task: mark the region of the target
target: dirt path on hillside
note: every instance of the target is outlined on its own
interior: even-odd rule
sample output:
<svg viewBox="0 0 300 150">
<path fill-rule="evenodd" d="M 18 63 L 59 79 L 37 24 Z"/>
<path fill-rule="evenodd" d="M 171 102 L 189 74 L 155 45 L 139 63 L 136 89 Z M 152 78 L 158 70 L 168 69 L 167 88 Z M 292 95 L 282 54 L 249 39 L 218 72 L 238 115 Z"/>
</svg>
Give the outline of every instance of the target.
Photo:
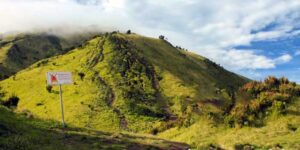
<svg viewBox="0 0 300 150">
<path fill-rule="evenodd" d="M 160 90 L 159 81 L 157 79 L 157 75 L 154 69 L 152 75 L 151 73 L 152 80 L 152 84 L 153 88 L 157 91 L 156 92 L 155 94 L 158 100 L 163 99 L 163 95 L 162 97 Z M 164 105 L 163 109 L 167 115 L 166 116 L 164 120 L 167 121 L 174 121 L 178 119 L 178 117 L 172 113 L 168 105 L 166 104 L 164 104 L 165 106 Z"/>
<path fill-rule="evenodd" d="M 88 62 L 89 67 L 92 68 L 98 64 L 100 62 L 104 60 L 104 56 L 103 51 L 104 51 L 105 39 L 100 41 L 99 41 L 96 46 L 95 49 L 97 49 L 92 51 L 93 55 L 92 53 L 93 58 Z"/>
<path fill-rule="evenodd" d="M 128 130 L 127 123 L 125 116 L 122 114 L 120 110 L 113 106 L 113 104 L 115 100 L 115 94 L 111 87 L 107 86 L 109 89 L 109 94 L 108 98 L 107 105 L 112 108 L 114 113 L 116 113 L 120 120 L 120 128 L 124 130 Z"/>
<path fill-rule="evenodd" d="M 119 125 L 121 129 L 126 130 L 128 130 L 127 124 L 128 124 L 125 116 L 118 108 L 113 106 L 114 103 L 116 98 L 115 93 L 111 87 L 105 82 L 103 78 L 102 78 L 98 75 L 97 77 L 100 83 L 101 84 L 105 86 L 109 90 L 106 99 L 107 106 L 111 108 L 113 111 L 118 117 L 120 121 Z"/>
<path fill-rule="evenodd" d="M 100 86 L 104 86 L 108 91 L 105 99 L 106 99 L 107 106 L 111 108 L 113 111 L 118 117 L 120 121 L 119 125 L 121 129 L 126 130 L 128 130 L 127 123 L 125 116 L 119 109 L 113 106 L 114 103 L 116 98 L 115 93 L 111 87 L 105 81 L 99 74 L 98 71 L 94 70 L 95 74 L 95 78 L 94 81 L 96 82 L 100 82 L 98 83 L 99 88 L 104 88 Z M 105 56 L 104 57 L 103 50 L 104 52 L 104 47 L 106 40 L 107 39 L 102 39 L 104 40 L 100 40 L 96 45 L 95 50 L 93 50 L 91 55 L 92 57 L 87 63 L 88 67 L 93 70 L 93 66 L 94 68 L 99 62 L 103 61 Z"/>
</svg>

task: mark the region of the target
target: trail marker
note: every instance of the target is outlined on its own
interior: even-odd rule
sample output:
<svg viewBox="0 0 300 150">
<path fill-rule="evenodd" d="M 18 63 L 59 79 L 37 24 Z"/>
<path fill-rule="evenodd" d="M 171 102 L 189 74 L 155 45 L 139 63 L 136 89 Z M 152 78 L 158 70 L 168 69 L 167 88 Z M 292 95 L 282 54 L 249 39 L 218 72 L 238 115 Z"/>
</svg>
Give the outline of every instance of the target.
<svg viewBox="0 0 300 150">
<path fill-rule="evenodd" d="M 64 114 L 64 110 L 62 94 L 62 85 L 67 84 L 72 84 L 72 76 L 71 72 L 48 72 L 47 75 L 47 85 L 59 85 L 60 93 L 60 101 L 61 107 L 62 119 L 62 123 L 63 127 L 65 127 Z"/>
</svg>

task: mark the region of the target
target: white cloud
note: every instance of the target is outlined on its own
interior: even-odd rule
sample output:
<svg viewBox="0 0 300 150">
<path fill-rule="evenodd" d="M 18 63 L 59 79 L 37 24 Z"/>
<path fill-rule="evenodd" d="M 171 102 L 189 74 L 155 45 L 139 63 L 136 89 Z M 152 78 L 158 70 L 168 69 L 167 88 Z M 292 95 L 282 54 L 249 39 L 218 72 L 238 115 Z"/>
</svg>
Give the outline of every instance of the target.
<svg viewBox="0 0 300 150">
<path fill-rule="evenodd" d="M 72 0 L 17 0 L 13 1 L 7 0 L 0 0 L 0 11 L 6 13 L 0 13 L 1 22 L 0 27 L 0 33 L 13 32 L 17 32 L 37 30 L 42 30 L 50 28 L 64 27 L 65 30 L 80 28 L 95 26 L 99 28 L 110 30 L 118 28 L 123 29 L 127 28 L 127 23 L 123 21 L 126 20 L 131 23 L 135 23 L 127 18 L 126 14 L 122 14 L 121 12 L 114 11 L 114 7 L 120 7 L 112 1 L 99 1 L 95 0 L 85 1 L 78 3 Z"/>
<path fill-rule="evenodd" d="M 43 29 L 60 26 L 67 27 L 65 30 L 73 30 L 79 26 L 84 27 L 91 26 L 107 30 L 117 29 L 124 30 L 131 29 L 135 32 L 156 37 L 161 34 L 165 34 L 171 42 L 193 50 L 196 53 L 204 55 L 225 66 L 229 69 L 233 68 L 244 69 L 264 69 L 273 68 L 279 64 L 288 62 L 292 59 L 290 55 L 284 55 L 274 59 L 267 57 L 262 54 L 258 54 L 253 50 L 240 50 L 234 49 L 235 46 L 244 45 L 249 45 L 252 41 L 269 40 L 274 40 L 284 37 L 299 35 L 299 30 L 294 31 L 294 27 L 300 27 L 299 19 L 300 15 L 300 1 L 292 0 L 279 1 L 277 0 L 213 0 L 209 1 L 205 0 L 164 0 L 164 3 L 159 0 L 54 0 L 0 0 L 0 33 L 15 31 L 29 31 L 35 29 Z M 273 24 L 275 26 L 261 32 L 261 30 Z"/>
<path fill-rule="evenodd" d="M 275 59 L 274 58 L 275 63 L 279 64 L 286 63 L 292 60 L 292 56 L 288 54 L 285 54 L 281 56 Z"/>
<path fill-rule="evenodd" d="M 236 71 L 243 69 L 253 69 L 251 70 L 258 69 L 269 69 L 274 68 L 279 64 L 286 63 L 292 60 L 292 56 L 288 55 L 290 54 L 285 54 L 273 59 L 267 57 L 262 55 L 258 55 L 252 50 L 242 50 L 234 49 L 226 50 L 214 49 L 216 50 L 211 49 L 204 52 L 205 55 L 212 59 L 216 59 L 218 63 L 223 64 L 225 67 L 230 69 Z"/>
<path fill-rule="evenodd" d="M 295 56 L 300 56 L 300 50 L 299 50 L 295 52 Z"/>
</svg>

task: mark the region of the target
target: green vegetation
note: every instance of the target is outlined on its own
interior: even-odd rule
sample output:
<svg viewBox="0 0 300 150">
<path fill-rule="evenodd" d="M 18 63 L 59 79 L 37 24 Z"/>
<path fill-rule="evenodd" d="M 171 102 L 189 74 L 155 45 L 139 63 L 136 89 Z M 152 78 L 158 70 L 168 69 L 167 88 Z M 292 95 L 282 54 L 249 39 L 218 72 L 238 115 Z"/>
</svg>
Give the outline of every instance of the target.
<svg viewBox="0 0 300 150">
<path fill-rule="evenodd" d="M 29 150 L 40 149 L 51 150 L 55 149 L 60 150 L 75 150 L 79 149 L 84 150 L 92 150 L 105 149 L 109 150 L 138 149 L 167 149 L 171 148 L 176 149 L 186 149 L 188 145 L 172 142 L 168 142 L 154 137 L 120 133 L 111 133 L 72 127 L 64 128 L 60 128 L 60 123 L 51 120 L 43 121 L 32 118 L 29 112 L 23 111 L 18 114 L 14 113 L 10 110 L 0 106 L 0 150 Z"/>
<path fill-rule="evenodd" d="M 220 117 L 212 116 L 202 116 L 192 125 L 188 127 L 176 127 L 159 134 L 160 137 L 166 138 L 177 141 L 185 142 L 198 149 L 220 148 L 225 149 L 267 149 L 300 149 L 300 99 L 299 95 L 300 89 L 296 84 L 283 77 L 279 79 L 273 77 L 269 77 L 263 82 L 252 81 L 246 84 L 237 92 L 235 101 L 231 107 L 229 112 L 224 114 Z M 216 119 L 220 119 L 217 122 Z"/>
<path fill-rule="evenodd" d="M 135 34 L 125 35 L 116 33 L 97 37 L 89 41 L 81 47 L 79 47 L 63 55 L 41 60 L 30 67 L 3 81 L 0 84 L 7 93 L 6 100 L 8 95 L 14 94 L 21 99 L 16 110 L 29 110 L 36 116 L 40 118 L 59 120 L 60 116 L 58 96 L 58 87 L 53 87 L 50 92 L 49 88 L 45 88 L 45 75 L 47 71 L 71 71 L 74 75 L 74 85 L 63 87 L 66 111 L 66 120 L 69 124 L 84 127 L 109 131 L 120 131 L 122 130 L 145 133 L 150 133 L 154 130 L 162 131 L 172 126 L 177 125 L 178 121 L 182 124 L 193 124 L 186 121 L 191 119 L 193 110 L 192 107 L 197 111 L 203 108 L 202 113 L 207 113 L 211 111 L 218 111 L 219 106 L 202 104 L 212 99 L 218 101 L 222 101 L 224 97 L 228 97 L 226 92 L 220 93 L 215 92 L 218 89 L 224 89 L 224 91 L 229 91 L 238 87 L 248 80 L 227 71 L 204 58 L 184 52 L 181 52 L 165 41 L 149 38 L 142 37 Z M 230 79 L 235 79 L 231 82 L 225 83 Z"/>
<path fill-rule="evenodd" d="M 47 84 L 46 89 L 50 94 L 52 91 L 53 86 L 49 85 L 48 86 Z"/>
<path fill-rule="evenodd" d="M 48 120 L 60 121 L 59 90 L 57 86 L 46 86 L 45 76 L 48 71 L 71 71 L 73 75 L 73 85 L 63 86 L 63 94 L 65 109 L 65 119 L 68 125 L 75 128 L 84 128 L 84 132 L 91 132 L 91 130 L 100 130 L 108 132 L 122 133 L 126 132 L 144 134 L 152 134 L 163 138 L 187 143 L 198 149 L 216 149 L 220 148 L 231 149 L 262 149 L 277 148 L 298 149 L 300 136 L 299 131 L 300 124 L 299 95 L 299 86 L 283 78 L 278 79 L 271 77 L 262 82 L 252 82 L 248 79 L 228 71 L 208 59 L 174 46 L 163 38 L 156 39 L 145 37 L 129 32 L 122 34 L 115 32 L 97 36 L 63 54 L 38 61 L 29 67 L 0 82 L 0 86 L 5 94 L 1 94 L 3 103 L 10 103 L 13 99 L 18 98 L 18 102 L 15 109 L 16 112 L 26 112 L 31 117 Z M 49 130 L 48 126 L 42 129 Z M 47 121 L 39 121 L 46 124 Z M 80 131 L 73 134 L 81 134 Z M 62 135 L 57 133 L 56 137 Z"/>
<path fill-rule="evenodd" d="M 259 82 L 255 81 L 245 84 L 241 89 L 239 95 L 243 95 L 240 98 L 239 96 L 236 105 L 232 109 L 229 116 L 227 116 L 226 121 L 232 126 L 238 125 L 239 126 L 247 125 L 254 126 L 258 126 L 263 124 L 263 120 L 266 116 L 275 115 L 286 113 L 288 104 L 297 99 L 300 95 L 300 88 L 296 87 L 296 83 L 291 82 L 287 79 L 283 77 L 279 79 L 273 77 L 269 77 L 263 82 Z"/>
<path fill-rule="evenodd" d="M 196 123 L 189 127 L 182 127 L 180 128 L 176 127 L 159 134 L 158 136 L 164 138 L 177 141 L 184 142 L 189 144 L 197 149 L 201 149 L 205 150 L 214 145 L 223 149 L 239 149 L 236 147 L 241 147 L 241 145 L 245 145 L 246 148 L 249 144 L 253 146 L 257 149 L 267 150 L 271 149 L 291 149 L 291 150 L 300 148 L 300 108 L 300 99 L 299 99 L 292 102 L 286 109 L 286 114 L 278 115 L 276 118 L 272 117 L 266 118 L 264 126 L 260 127 L 241 127 L 232 128 L 227 126 L 223 124 L 218 124 L 210 118 L 204 117 L 199 119 Z"/>
</svg>

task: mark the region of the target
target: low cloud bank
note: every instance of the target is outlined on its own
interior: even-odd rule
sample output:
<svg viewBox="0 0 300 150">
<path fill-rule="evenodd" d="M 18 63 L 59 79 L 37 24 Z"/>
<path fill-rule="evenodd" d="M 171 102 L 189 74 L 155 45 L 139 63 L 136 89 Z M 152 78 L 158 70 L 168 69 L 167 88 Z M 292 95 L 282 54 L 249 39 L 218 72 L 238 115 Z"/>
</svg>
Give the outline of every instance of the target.
<svg viewBox="0 0 300 150">
<path fill-rule="evenodd" d="M 236 49 L 235 46 L 248 45 L 255 41 L 260 41 L 275 40 L 295 36 L 300 34 L 299 29 L 300 25 L 299 21 L 300 15 L 300 1 L 290 0 L 281 1 L 273 0 L 267 0 L 263 1 L 257 0 L 231 0 L 217 1 L 195 0 L 167 0 L 162 3 L 160 0 L 51 0 L 0 0 L 0 10 L 6 13 L 0 13 L 1 22 L 0 27 L 0 33 L 7 34 L 21 32 L 46 31 L 57 34 L 68 34 L 76 32 L 99 31 L 109 31 L 116 30 L 125 31 L 129 28 L 135 32 L 149 36 L 156 37 L 161 34 L 165 35 L 171 42 L 192 50 L 197 53 L 207 57 L 231 70 L 256 69 L 266 69 L 275 68 L 277 65 L 291 61 L 293 56 L 289 54 L 283 54 L 274 58 L 270 58 L 263 53 L 258 53 L 257 50 L 241 49 Z"/>
</svg>

